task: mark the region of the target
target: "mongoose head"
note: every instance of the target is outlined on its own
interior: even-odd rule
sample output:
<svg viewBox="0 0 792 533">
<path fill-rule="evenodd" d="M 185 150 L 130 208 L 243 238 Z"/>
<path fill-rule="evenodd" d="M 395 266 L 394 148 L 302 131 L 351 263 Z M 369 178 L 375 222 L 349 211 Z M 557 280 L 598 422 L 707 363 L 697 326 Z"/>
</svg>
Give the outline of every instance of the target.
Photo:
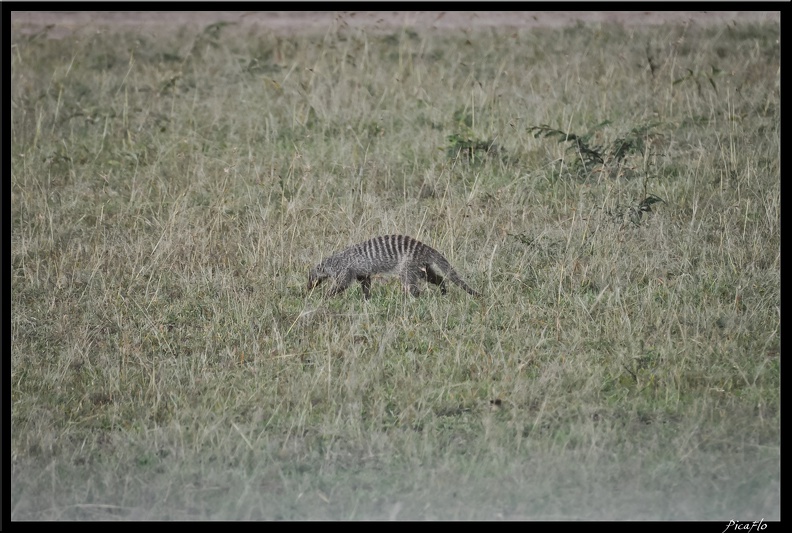
<svg viewBox="0 0 792 533">
<path fill-rule="evenodd" d="M 310 269 L 308 279 L 308 284 L 307 289 L 309 292 L 318 286 L 322 282 L 329 277 L 329 274 L 325 272 L 322 263 Z"/>
</svg>

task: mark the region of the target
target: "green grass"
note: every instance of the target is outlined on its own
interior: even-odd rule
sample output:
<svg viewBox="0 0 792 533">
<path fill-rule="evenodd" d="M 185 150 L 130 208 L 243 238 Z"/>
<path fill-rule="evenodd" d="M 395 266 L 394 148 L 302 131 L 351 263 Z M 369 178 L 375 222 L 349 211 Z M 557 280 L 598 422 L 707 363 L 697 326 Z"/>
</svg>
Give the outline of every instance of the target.
<svg viewBox="0 0 792 533">
<path fill-rule="evenodd" d="M 12 33 L 12 208 L 11 519 L 95 519 L 780 519 L 780 58 L 778 25 L 733 25 L 719 27 L 586 28 L 456 34 L 329 32 L 325 36 L 280 38 L 231 26 L 159 34 L 86 31 L 58 41 Z M 441 251 L 482 298 L 474 299 L 453 285 L 444 298 L 434 286 L 417 299 L 406 297 L 396 282 L 375 283 L 367 303 L 357 285 L 333 300 L 305 292 L 308 267 L 349 244 L 386 233 L 408 233 Z"/>
</svg>

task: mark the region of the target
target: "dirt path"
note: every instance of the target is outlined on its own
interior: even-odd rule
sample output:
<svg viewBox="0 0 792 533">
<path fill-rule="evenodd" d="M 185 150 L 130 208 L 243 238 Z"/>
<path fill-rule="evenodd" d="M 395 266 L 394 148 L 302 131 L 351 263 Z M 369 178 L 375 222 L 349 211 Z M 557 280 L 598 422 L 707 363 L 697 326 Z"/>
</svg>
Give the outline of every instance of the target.
<svg viewBox="0 0 792 533">
<path fill-rule="evenodd" d="M 780 13 L 776 11 L 621 11 L 615 12 L 599 11 L 579 11 L 451 12 L 314 12 L 208 11 L 186 12 L 128 11 L 76 12 L 16 11 L 11 13 L 12 31 L 29 32 L 39 31 L 44 27 L 50 26 L 47 33 L 50 38 L 56 38 L 84 29 L 105 26 L 144 27 L 151 30 L 160 30 L 182 25 L 204 26 L 219 21 L 235 23 L 248 27 L 255 26 L 281 34 L 323 32 L 334 27 L 368 28 L 372 30 L 391 31 L 404 27 L 442 30 L 453 29 L 470 30 L 490 27 L 507 28 L 556 27 L 575 24 L 579 21 L 586 24 L 619 23 L 626 25 L 653 25 L 667 23 L 693 23 L 698 24 L 770 21 L 780 22 Z"/>
</svg>

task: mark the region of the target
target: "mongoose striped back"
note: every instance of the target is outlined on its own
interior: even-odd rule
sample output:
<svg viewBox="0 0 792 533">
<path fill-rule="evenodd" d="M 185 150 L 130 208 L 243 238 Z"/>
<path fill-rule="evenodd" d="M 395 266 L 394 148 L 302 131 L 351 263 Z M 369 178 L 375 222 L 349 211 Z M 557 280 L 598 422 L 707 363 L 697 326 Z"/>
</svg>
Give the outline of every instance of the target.
<svg viewBox="0 0 792 533">
<path fill-rule="evenodd" d="M 351 246 L 327 258 L 309 271 L 308 284 L 309 291 L 328 278 L 334 284 L 328 295 L 333 296 L 345 291 L 355 280 L 361 282 L 364 298 L 368 299 L 370 295 L 371 276 L 377 274 L 393 274 L 399 277 L 405 289 L 415 296 L 421 294 L 417 282 L 422 279 L 439 286 L 442 294 L 447 293 L 443 275 L 474 296 L 479 296 L 478 292 L 469 287 L 458 275 L 443 255 L 434 249 L 408 236 L 402 235 L 390 235 L 377 237 Z"/>
</svg>

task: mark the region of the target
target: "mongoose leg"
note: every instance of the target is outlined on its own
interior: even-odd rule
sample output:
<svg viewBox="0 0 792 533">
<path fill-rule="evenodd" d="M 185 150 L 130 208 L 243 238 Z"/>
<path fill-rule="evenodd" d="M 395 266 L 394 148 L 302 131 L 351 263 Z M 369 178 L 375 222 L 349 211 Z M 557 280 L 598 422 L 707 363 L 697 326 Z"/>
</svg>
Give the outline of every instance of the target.
<svg viewBox="0 0 792 533">
<path fill-rule="evenodd" d="M 421 291 L 418 285 L 418 281 L 425 275 L 424 272 L 414 272 L 405 272 L 402 276 L 402 282 L 406 290 L 414 297 L 418 297 Z"/>
<path fill-rule="evenodd" d="M 351 271 L 347 271 L 340 277 L 335 279 L 335 283 L 333 288 L 329 291 L 328 296 L 331 297 L 335 296 L 346 290 L 355 278 L 355 277 Z"/>
<path fill-rule="evenodd" d="M 365 300 L 370 298 L 371 276 L 358 276 L 357 279 L 361 284 L 364 297 Z"/>
<path fill-rule="evenodd" d="M 437 273 L 429 265 L 425 270 L 427 281 L 431 283 L 439 286 L 441 294 L 445 295 L 447 291 L 445 281 L 443 277 Z"/>
</svg>

